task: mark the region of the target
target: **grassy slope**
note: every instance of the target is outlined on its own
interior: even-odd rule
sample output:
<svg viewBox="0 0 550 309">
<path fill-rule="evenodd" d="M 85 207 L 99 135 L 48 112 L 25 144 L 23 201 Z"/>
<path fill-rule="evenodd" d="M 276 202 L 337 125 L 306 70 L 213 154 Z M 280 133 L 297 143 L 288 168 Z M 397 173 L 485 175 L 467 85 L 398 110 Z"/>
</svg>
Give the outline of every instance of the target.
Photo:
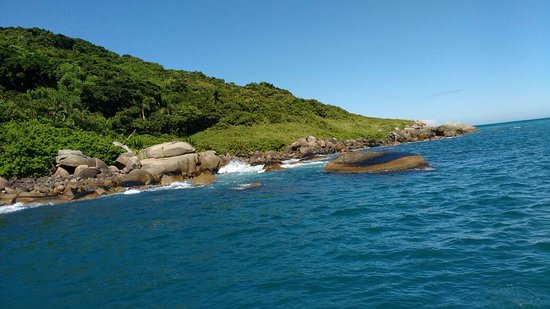
<svg viewBox="0 0 550 309">
<path fill-rule="evenodd" d="M 261 124 L 250 126 L 233 126 L 224 130 L 209 129 L 195 134 L 188 139 L 200 149 L 214 149 L 221 153 L 244 153 L 257 150 L 263 151 L 272 150 L 280 150 L 299 138 L 311 135 L 321 138 L 329 138 L 334 137 L 340 140 L 364 138 L 384 139 L 396 127 L 402 127 L 411 122 L 403 120 L 369 118 L 356 115 L 352 115 L 348 119 L 340 120 L 323 119 L 313 123 L 301 123 L 293 122 L 281 124 Z"/>
</svg>

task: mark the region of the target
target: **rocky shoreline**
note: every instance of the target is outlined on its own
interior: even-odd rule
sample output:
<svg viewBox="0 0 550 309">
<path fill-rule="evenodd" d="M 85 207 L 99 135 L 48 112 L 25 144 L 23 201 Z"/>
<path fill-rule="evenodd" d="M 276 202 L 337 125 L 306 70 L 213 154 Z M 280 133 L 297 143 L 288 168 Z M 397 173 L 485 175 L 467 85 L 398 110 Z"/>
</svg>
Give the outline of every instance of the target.
<svg viewBox="0 0 550 309">
<path fill-rule="evenodd" d="M 190 144 L 183 142 L 170 142 L 152 146 L 136 153 L 119 143 L 114 144 L 126 149 L 111 166 L 96 158 L 91 158 L 77 150 L 60 150 L 56 159 L 57 169 L 53 175 L 36 178 L 29 178 L 6 180 L 0 176 L 0 206 L 18 203 L 59 203 L 92 198 L 125 191 L 128 187 L 145 187 L 159 185 L 168 185 L 173 182 L 191 179 L 194 186 L 207 185 L 215 181 L 215 175 L 219 169 L 233 160 L 239 160 L 254 165 L 263 165 L 266 171 L 280 170 L 282 161 L 293 159 L 313 159 L 317 156 L 335 153 L 342 153 L 357 149 L 392 145 L 409 142 L 434 140 L 462 135 L 475 131 L 476 127 L 455 123 L 449 123 L 439 126 L 430 126 L 418 121 L 402 129 L 397 128 L 384 140 L 362 139 L 340 141 L 334 138 L 328 139 L 318 139 L 312 136 L 302 138 L 291 144 L 283 151 L 252 152 L 240 157 L 229 155 L 218 155 L 213 151 L 196 152 Z"/>
</svg>

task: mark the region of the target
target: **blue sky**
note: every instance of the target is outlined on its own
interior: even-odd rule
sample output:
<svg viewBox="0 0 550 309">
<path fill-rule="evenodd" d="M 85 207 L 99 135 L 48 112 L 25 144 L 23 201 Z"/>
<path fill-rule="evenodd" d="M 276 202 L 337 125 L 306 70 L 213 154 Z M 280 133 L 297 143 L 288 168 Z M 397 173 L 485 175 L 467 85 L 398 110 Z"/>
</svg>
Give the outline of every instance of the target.
<svg viewBox="0 0 550 309">
<path fill-rule="evenodd" d="M 266 81 L 289 90 L 299 97 L 317 99 L 323 102 L 340 106 L 353 112 L 370 116 L 444 121 L 453 120 L 477 124 L 533 118 L 550 117 L 550 1 L 351 1 L 283 1 L 251 0 L 243 1 L 39 1 L 0 1 L 0 26 L 40 27 L 58 33 L 87 40 L 121 54 L 129 54 L 161 64 L 167 68 L 197 71 L 242 85 L 252 82 Z"/>
</svg>

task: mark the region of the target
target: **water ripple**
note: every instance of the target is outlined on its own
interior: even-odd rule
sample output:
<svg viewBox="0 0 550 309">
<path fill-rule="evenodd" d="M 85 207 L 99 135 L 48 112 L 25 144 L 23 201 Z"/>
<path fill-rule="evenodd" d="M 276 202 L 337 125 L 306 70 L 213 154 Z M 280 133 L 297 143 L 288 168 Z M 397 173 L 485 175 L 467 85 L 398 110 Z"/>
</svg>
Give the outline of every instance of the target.
<svg viewBox="0 0 550 309">
<path fill-rule="evenodd" d="M 435 167 L 435 171 L 385 175 L 336 175 L 322 173 L 322 163 L 301 166 L 276 173 L 231 173 L 220 175 L 215 186 L 187 190 L 188 183 L 166 190 L 152 190 L 68 204 L 34 208 L 0 215 L 0 272 L 5 283 L 0 291 L 0 307 L 285 307 L 374 307 L 541 308 L 550 307 L 550 158 L 550 120 L 515 124 L 489 126 L 473 134 L 453 139 L 398 145 L 395 150 L 422 154 Z M 234 191 L 241 183 L 263 182 L 258 190 Z"/>
</svg>

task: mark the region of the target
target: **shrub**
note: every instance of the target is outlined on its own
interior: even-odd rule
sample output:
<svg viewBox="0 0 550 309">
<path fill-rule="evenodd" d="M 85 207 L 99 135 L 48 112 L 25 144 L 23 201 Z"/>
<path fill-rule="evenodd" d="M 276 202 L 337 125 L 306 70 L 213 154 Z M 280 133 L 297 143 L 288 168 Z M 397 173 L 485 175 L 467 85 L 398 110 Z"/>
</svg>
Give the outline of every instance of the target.
<svg viewBox="0 0 550 309">
<path fill-rule="evenodd" d="M 121 153 L 121 149 L 112 145 L 112 138 L 101 136 L 96 133 L 73 129 L 56 127 L 49 123 L 33 120 L 22 122 L 10 122 L 0 125 L 0 168 L 0 175 L 7 178 L 18 177 L 33 177 L 45 175 L 54 170 L 55 157 L 59 149 L 69 149 L 80 150 L 88 156 L 99 158 L 109 164 Z"/>
</svg>

